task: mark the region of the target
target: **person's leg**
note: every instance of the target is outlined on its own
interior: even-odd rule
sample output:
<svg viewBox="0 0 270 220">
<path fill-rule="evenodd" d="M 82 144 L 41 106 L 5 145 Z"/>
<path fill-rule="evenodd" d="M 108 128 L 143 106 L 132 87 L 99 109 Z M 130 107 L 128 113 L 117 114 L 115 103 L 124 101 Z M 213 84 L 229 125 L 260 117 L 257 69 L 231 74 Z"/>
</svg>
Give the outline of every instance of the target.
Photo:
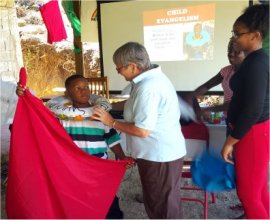
<svg viewBox="0 0 270 220">
<path fill-rule="evenodd" d="M 270 218 L 270 215 L 269 210 L 270 212 L 269 208 L 270 210 L 269 201 L 269 197 L 270 197 L 269 193 L 269 189 L 268 182 L 265 182 L 265 183 L 262 190 L 262 201 L 264 205 L 265 209 L 267 212 L 268 218 Z"/>
<path fill-rule="evenodd" d="M 262 201 L 267 212 L 268 216 L 269 219 L 270 217 L 270 210 L 269 203 L 270 197 L 268 181 L 269 167 L 269 153 L 270 139 L 269 134 L 270 130 L 269 129 L 270 125 L 270 121 L 269 120 L 263 124 L 262 127 L 264 133 L 267 139 L 264 141 L 266 141 L 265 146 L 266 144 L 268 158 L 267 175 L 267 182 L 266 180 L 263 186 L 262 193 Z"/>
<path fill-rule="evenodd" d="M 119 200 L 117 196 L 116 195 L 112 203 L 107 215 L 106 214 L 106 219 L 123 219 L 123 213 L 120 208 L 119 205 Z"/>
<path fill-rule="evenodd" d="M 238 195 L 244 207 L 246 217 L 249 218 L 258 219 L 269 218 L 268 210 L 269 208 L 267 204 L 269 204 L 269 192 L 265 189 L 268 179 L 269 147 L 269 124 L 266 122 L 253 126 L 247 134 L 236 144 L 235 148 L 235 159 L 236 173 L 237 191 Z"/>
<path fill-rule="evenodd" d="M 182 218 L 181 206 L 180 187 L 181 174 L 182 164 L 182 159 L 175 160 L 175 161 L 159 163 L 160 162 L 154 162 L 138 159 L 137 162 L 139 172 L 142 184 L 143 192 L 143 196 L 145 208 L 149 218 L 154 219 L 177 219 Z"/>
</svg>

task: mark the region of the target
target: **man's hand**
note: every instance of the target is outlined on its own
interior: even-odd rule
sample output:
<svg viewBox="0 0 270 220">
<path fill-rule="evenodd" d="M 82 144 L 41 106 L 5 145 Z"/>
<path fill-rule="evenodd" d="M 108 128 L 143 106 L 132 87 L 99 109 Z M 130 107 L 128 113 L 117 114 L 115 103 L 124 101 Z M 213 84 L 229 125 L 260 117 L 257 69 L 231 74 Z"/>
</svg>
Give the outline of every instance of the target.
<svg viewBox="0 0 270 220">
<path fill-rule="evenodd" d="M 17 83 L 16 94 L 19 96 L 24 96 L 24 93 L 27 88 L 26 85 L 24 88 L 19 82 Z"/>
</svg>

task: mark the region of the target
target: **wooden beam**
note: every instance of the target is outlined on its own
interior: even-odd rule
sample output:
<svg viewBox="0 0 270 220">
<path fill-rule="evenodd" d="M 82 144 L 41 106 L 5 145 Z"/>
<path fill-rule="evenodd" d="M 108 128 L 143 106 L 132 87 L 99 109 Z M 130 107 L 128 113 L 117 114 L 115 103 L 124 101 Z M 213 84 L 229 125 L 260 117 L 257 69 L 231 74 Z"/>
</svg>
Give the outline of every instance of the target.
<svg viewBox="0 0 270 220">
<path fill-rule="evenodd" d="M 80 52 L 75 53 L 75 60 L 76 74 L 84 75 L 83 55 L 82 51 L 83 49 L 82 47 L 81 36 L 74 36 L 74 46 L 79 49 L 80 49 Z M 80 5 L 81 7 L 81 1 L 79 0 L 73 0 L 73 3 L 74 11 L 79 20 L 81 20 L 80 16 L 81 14 L 81 10 Z"/>
</svg>

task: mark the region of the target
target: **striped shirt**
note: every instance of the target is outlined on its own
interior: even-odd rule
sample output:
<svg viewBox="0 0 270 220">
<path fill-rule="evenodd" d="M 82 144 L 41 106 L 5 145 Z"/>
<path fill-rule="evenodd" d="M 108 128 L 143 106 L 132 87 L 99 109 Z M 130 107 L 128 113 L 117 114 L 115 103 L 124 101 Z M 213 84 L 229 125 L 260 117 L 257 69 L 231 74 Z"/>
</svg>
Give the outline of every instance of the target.
<svg viewBox="0 0 270 220">
<path fill-rule="evenodd" d="M 235 72 L 233 66 L 234 65 L 229 65 L 225 67 L 220 70 L 220 73 L 223 78 L 222 83 L 221 82 L 222 86 L 222 87 L 224 91 L 224 103 L 226 102 L 230 102 L 230 101 L 232 97 L 233 93 L 230 87 L 229 83 L 232 76 Z"/>
<path fill-rule="evenodd" d="M 107 159 L 108 157 L 107 150 L 112 147 L 119 143 L 120 143 L 120 137 L 116 130 L 104 125 L 104 124 L 99 121 L 87 120 L 78 121 L 72 120 L 59 120 L 67 132 L 71 137 L 77 146 L 84 151 L 92 155 L 100 158 Z"/>
</svg>

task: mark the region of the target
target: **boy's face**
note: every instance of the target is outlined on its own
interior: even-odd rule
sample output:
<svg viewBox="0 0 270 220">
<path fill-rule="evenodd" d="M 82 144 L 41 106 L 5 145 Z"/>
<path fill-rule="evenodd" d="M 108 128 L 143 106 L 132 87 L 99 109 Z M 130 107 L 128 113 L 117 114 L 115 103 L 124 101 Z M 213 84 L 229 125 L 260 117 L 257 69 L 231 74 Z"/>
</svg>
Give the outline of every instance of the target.
<svg viewBox="0 0 270 220">
<path fill-rule="evenodd" d="M 89 102 L 90 94 L 91 94 L 87 80 L 83 79 L 76 79 L 71 82 L 69 87 L 67 88 L 65 93 L 67 97 L 69 97 L 73 103 L 73 106 L 76 107 L 81 107 L 81 108 L 90 106 Z"/>
</svg>

